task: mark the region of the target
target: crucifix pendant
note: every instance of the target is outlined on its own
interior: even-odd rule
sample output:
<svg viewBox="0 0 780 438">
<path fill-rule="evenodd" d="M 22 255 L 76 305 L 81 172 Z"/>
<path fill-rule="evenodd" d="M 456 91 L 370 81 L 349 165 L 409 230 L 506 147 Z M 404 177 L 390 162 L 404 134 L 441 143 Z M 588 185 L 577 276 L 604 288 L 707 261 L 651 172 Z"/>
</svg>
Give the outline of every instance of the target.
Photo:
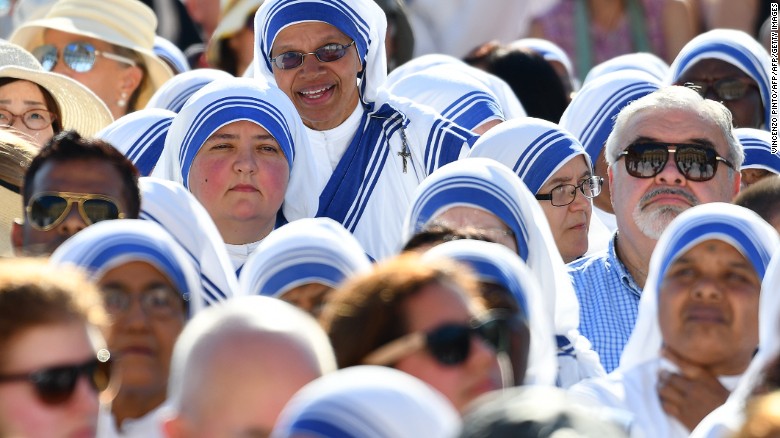
<svg viewBox="0 0 780 438">
<path fill-rule="evenodd" d="M 407 142 L 407 140 L 403 126 L 401 129 L 402 146 L 402 150 L 396 154 L 401 157 L 402 161 L 402 167 L 403 173 L 407 173 L 407 158 L 410 158 L 411 156 Z"/>
</svg>

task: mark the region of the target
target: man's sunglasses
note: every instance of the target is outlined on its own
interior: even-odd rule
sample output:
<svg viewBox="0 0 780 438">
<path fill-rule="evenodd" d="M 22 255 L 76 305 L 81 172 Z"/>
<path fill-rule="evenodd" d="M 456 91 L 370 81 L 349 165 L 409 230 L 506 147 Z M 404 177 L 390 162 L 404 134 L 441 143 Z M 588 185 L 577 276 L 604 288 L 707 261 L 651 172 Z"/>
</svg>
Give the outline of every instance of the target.
<svg viewBox="0 0 780 438">
<path fill-rule="evenodd" d="M 112 60 L 133 66 L 137 65 L 135 61 L 127 57 L 112 53 L 98 50 L 91 44 L 86 42 L 73 42 L 65 46 L 63 50 L 63 59 L 66 65 L 73 70 L 80 73 L 84 73 L 90 71 L 93 67 L 97 56 L 101 56 Z M 32 51 L 33 55 L 39 60 L 45 70 L 49 71 L 53 70 L 59 59 L 57 48 L 53 45 L 41 45 Z"/>
<path fill-rule="evenodd" d="M 365 357 L 362 364 L 387 366 L 394 364 L 402 358 L 414 352 L 424 348 L 442 365 L 451 366 L 456 366 L 466 361 L 470 354 L 472 337 L 476 336 L 498 351 L 504 351 L 508 350 L 511 322 L 505 312 L 492 312 L 486 318 L 476 319 L 467 325 L 461 324 L 445 324 L 438 327 L 429 332 L 413 332 L 396 339 L 384 345 Z"/>
<path fill-rule="evenodd" d="M 625 150 L 618 155 L 617 159 L 625 157 L 625 167 L 628 174 L 637 178 L 651 178 L 659 174 L 665 168 L 670 152 L 674 152 L 674 161 L 679 172 L 691 181 L 700 182 L 709 180 L 714 177 L 718 167 L 718 163 L 722 162 L 730 168 L 735 169 L 734 165 L 727 160 L 719 156 L 714 149 L 696 144 L 675 144 L 655 142 L 644 142 L 630 144 Z"/>
<path fill-rule="evenodd" d="M 702 97 L 706 97 L 709 90 L 712 90 L 718 98 L 723 101 L 729 101 L 741 99 L 747 92 L 750 87 L 757 88 L 755 82 L 751 79 L 747 77 L 732 77 L 718 80 L 714 82 L 694 81 L 688 81 L 683 85 L 698 92 Z"/>
<path fill-rule="evenodd" d="M 331 43 L 323 46 L 312 52 L 301 52 L 291 51 L 283 53 L 273 58 L 268 58 L 278 69 L 292 69 L 302 65 L 305 56 L 313 54 L 320 62 L 332 62 L 340 59 L 346 55 L 348 48 L 355 44 L 355 40 L 345 45 L 335 43 Z"/>
<path fill-rule="evenodd" d="M 84 222 L 88 225 L 105 220 L 119 219 L 125 217 L 119 206 L 118 202 L 112 198 L 104 195 L 63 192 L 42 192 L 34 195 L 29 202 L 26 208 L 26 216 L 31 225 L 35 228 L 42 231 L 49 231 L 61 223 L 68 215 L 74 203 L 78 205 L 78 210 Z"/>
<path fill-rule="evenodd" d="M 39 400 L 47 405 L 53 406 L 67 402 L 73 394 L 79 378 L 83 376 L 87 378 L 91 387 L 99 393 L 107 389 L 111 379 L 111 360 L 103 361 L 94 358 L 80 364 L 56 366 L 28 373 L 18 374 L 0 375 L 0 383 L 24 381 L 32 383 Z"/>
</svg>

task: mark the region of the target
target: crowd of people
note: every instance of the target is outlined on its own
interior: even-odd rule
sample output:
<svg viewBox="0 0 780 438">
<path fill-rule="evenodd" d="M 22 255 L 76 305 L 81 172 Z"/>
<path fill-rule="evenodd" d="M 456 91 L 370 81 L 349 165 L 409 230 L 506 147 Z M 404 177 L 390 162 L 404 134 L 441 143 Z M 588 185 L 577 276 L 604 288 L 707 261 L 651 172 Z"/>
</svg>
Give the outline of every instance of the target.
<svg viewBox="0 0 780 438">
<path fill-rule="evenodd" d="M 516 436 L 681 437 L 769 437 L 780 433 L 780 330 L 780 156 L 771 136 L 770 54 L 765 42 L 767 7 L 749 0 L 738 13 L 723 0 L 548 0 L 463 3 L 461 10 L 439 0 L 167 0 L 9 0 L 0 43 L 0 437 L 502 437 Z"/>
</svg>

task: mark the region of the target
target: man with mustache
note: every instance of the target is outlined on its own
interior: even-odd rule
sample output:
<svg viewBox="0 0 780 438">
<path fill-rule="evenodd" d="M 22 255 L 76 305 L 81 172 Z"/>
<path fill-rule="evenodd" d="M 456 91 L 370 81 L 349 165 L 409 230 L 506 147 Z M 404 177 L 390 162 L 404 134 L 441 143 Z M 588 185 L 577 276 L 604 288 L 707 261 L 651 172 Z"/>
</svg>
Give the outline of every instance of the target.
<svg viewBox="0 0 780 438">
<path fill-rule="evenodd" d="M 624 108 L 616 118 L 614 128 L 605 145 L 612 204 L 616 215 L 617 229 L 606 250 L 570 263 L 570 272 L 580 304 L 580 330 L 592 343 L 608 373 L 617 367 L 622 350 L 636 322 L 639 299 L 645 285 L 650 257 L 658 239 L 669 223 L 683 211 L 695 205 L 718 201 L 729 202 L 739 190 L 741 176 L 738 170 L 744 159 L 744 151 L 733 133 L 731 112 L 720 103 L 702 98 L 696 91 L 682 86 L 669 86 L 638 99 Z"/>
</svg>

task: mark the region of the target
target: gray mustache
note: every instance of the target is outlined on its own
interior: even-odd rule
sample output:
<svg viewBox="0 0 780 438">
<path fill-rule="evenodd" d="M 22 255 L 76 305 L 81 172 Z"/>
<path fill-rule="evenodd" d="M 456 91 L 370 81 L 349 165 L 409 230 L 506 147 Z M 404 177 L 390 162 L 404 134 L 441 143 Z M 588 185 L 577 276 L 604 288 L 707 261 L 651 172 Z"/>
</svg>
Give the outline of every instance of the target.
<svg viewBox="0 0 780 438">
<path fill-rule="evenodd" d="M 684 198 L 693 205 L 697 205 L 700 203 L 696 197 L 690 193 L 684 190 L 675 188 L 659 188 L 652 191 L 646 194 L 641 198 L 639 203 L 640 207 L 645 204 L 652 200 L 655 196 L 662 195 L 676 195 Z"/>
</svg>

